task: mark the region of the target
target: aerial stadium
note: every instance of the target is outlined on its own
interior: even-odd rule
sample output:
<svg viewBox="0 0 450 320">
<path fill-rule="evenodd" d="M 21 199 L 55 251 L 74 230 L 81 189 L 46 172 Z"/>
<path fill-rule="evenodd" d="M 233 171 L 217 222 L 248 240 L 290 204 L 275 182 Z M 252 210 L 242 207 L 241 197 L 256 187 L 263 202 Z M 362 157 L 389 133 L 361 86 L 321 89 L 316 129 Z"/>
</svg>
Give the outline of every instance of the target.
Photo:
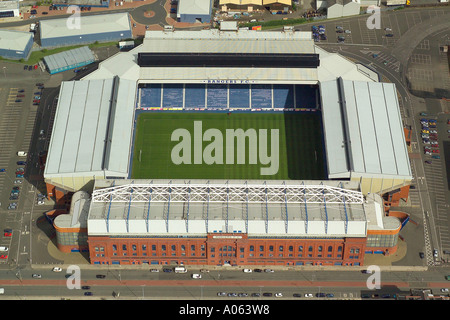
<svg viewBox="0 0 450 320">
<path fill-rule="evenodd" d="M 147 31 L 143 44 L 130 51 L 119 53 L 100 63 L 98 69 L 80 80 L 62 82 L 45 167 L 44 176 L 49 196 L 71 195 L 70 212 L 54 218 L 58 247 L 62 251 L 89 251 L 92 264 L 292 265 L 363 265 L 365 254 L 391 254 L 396 251 L 398 234 L 403 225 L 402 221 L 386 214 L 382 195 L 410 186 L 412 178 L 396 90 L 394 84 L 381 82 L 372 70 L 315 46 L 310 33 L 286 29 L 280 32 L 247 30 Z"/>
</svg>

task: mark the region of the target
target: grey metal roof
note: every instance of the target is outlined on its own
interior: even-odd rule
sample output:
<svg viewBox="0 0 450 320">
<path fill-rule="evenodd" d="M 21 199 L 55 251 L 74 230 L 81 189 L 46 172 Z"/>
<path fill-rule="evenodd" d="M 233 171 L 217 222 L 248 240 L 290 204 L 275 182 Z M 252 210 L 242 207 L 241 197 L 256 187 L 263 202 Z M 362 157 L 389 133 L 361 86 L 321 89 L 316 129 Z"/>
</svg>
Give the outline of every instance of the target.
<svg viewBox="0 0 450 320">
<path fill-rule="evenodd" d="M 80 36 L 90 34 L 107 33 L 125 31 L 131 31 L 130 19 L 129 18 L 128 13 L 113 13 L 111 14 L 80 16 L 79 27 L 70 25 L 73 21 L 69 19 L 58 19 L 40 20 L 40 31 L 41 39 L 55 38 L 75 36 Z"/>
<path fill-rule="evenodd" d="M 15 31 L 9 30 L 0 30 L 0 48 L 6 50 L 20 51 L 24 51 L 27 45 L 32 37 L 32 33 L 28 32 Z"/>
<path fill-rule="evenodd" d="M 62 82 L 47 159 L 44 176 L 49 177 L 61 175 L 73 176 L 98 172 L 105 175 L 128 176 L 128 164 L 131 140 L 135 100 L 136 83 L 128 80 L 121 80 L 115 79 L 79 81 Z M 114 133 L 109 135 L 108 130 Z"/>
<path fill-rule="evenodd" d="M 200 15 L 198 14 L 205 15 L 210 15 L 211 13 L 211 0 L 180 0 L 178 5 L 177 14 Z"/>
<path fill-rule="evenodd" d="M 298 204 L 270 203 L 266 206 L 262 203 L 249 203 L 248 207 L 243 203 L 221 203 L 183 202 L 171 202 L 168 210 L 168 202 L 136 202 L 132 201 L 120 202 L 101 202 L 91 201 L 88 219 L 88 231 L 90 235 L 171 235 L 184 236 L 226 232 L 233 233 L 247 233 L 251 236 L 273 236 L 336 237 L 341 236 L 364 237 L 367 232 L 367 222 L 365 214 L 366 207 L 375 205 L 367 202 L 347 204 L 337 203 L 316 203 Z M 131 183 L 143 184 L 166 183 L 171 186 L 179 185 L 188 186 L 184 180 L 121 180 L 96 180 L 94 190 Z M 341 181 L 289 181 L 284 181 L 267 181 L 268 185 L 276 185 L 284 183 L 294 183 L 308 185 L 315 185 L 322 183 L 327 186 L 340 187 Z M 238 180 L 191 180 L 189 185 L 196 185 L 205 186 L 218 184 L 227 185 L 239 185 L 245 182 Z M 357 191 L 359 187 L 359 182 L 342 182 L 343 188 Z M 262 183 L 262 181 L 245 181 L 250 185 Z M 376 204 L 382 209 L 381 203 Z"/>
<path fill-rule="evenodd" d="M 73 65 L 84 62 L 96 60 L 92 52 L 88 46 L 78 48 L 51 55 L 44 57 L 44 61 L 47 66 L 50 70 L 54 70 L 67 67 Z"/>
<path fill-rule="evenodd" d="M 395 176 L 402 179 L 411 177 L 411 170 L 405 141 L 403 128 L 396 91 L 394 84 L 343 80 L 340 78 L 335 81 L 329 81 L 321 83 L 323 112 L 329 173 L 331 177 L 348 177 L 348 172 L 375 174 Z"/>
</svg>

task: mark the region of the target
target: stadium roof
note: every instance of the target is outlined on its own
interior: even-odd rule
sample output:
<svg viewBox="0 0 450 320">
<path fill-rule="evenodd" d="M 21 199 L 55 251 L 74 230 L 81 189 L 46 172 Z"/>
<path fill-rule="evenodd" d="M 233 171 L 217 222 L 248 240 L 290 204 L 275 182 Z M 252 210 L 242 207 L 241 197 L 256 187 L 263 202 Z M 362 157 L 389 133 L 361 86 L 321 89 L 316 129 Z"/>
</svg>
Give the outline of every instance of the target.
<svg viewBox="0 0 450 320">
<path fill-rule="evenodd" d="M 116 176 L 126 177 L 128 173 L 128 167 L 134 112 L 136 83 L 131 81 L 115 78 L 115 79 L 63 82 L 61 87 L 45 170 L 46 179 L 68 174 L 67 178 L 70 179 L 79 175 Z"/>
<path fill-rule="evenodd" d="M 92 34 L 118 32 L 131 29 L 128 13 L 113 13 L 111 14 L 80 16 L 79 28 L 74 26 L 70 27 L 71 20 L 66 18 L 59 19 L 40 20 L 40 31 L 41 39 L 46 38 L 59 38 L 83 35 Z"/>
<path fill-rule="evenodd" d="M 210 233 L 247 233 L 251 236 L 262 236 L 343 237 L 364 237 L 367 233 L 366 206 L 374 206 L 366 203 L 358 189 L 359 183 L 355 182 L 317 181 L 252 181 L 194 180 L 190 181 L 178 180 L 137 180 L 96 180 L 88 220 L 88 235 L 141 236 L 145 235 L 158 236 L 198 236 Z M 269 195 L 297 188 L 303 189 L 307 196 L 296 199 L 288 199 L 277 201 L 262 198 L 249 200 L 246 196 L 251 197 L 258 193 L 252 189 L 267 189 Z M 131 196 L 137 193 L 141 193 L 144 187 L 148 189 L 156 188 L 147 201 L 137 201 Z M 96 192 L 102 192 L 103 187 L 109 192 L 113 189 L 109 199 L 96 201 Z M 158 198 L 164 192 L 168 194 L 177 192 L 178 197 Z M 203 189 L 203 194 L 207 196 L 207 200 L 198 199 L 198 189 Z M 114 200 L 119 193 L 128 192 L 128 197 Z M 214 197 L 228 197 L 229 201 L 224 202 Z M 354 201 L 345 202 L 346 193 L 351 197 Z M 378 211 L 382 212 L 382 203 L 376 203 L 380 207 Z M 184 198 L 180 197 L 183 192 L 184 187 Z M 335 197 L 333 202 L 330 197 Z"/>
<path fill-rule="evenodd" d="M 394 176 L 398 179 L 411 179 L 412 175 L 406 146 L 396 90 L 394 84 L 343 80 L 343 78 L 332 81 L 321 82 L 323 117 L 329 174 L 329 178 L 349 178 L 353 173 L 360 174 L 376 174 L 380 176 Z"/>
<path fill-rule="evenodd" d="M 0 30 L 0 48 L 6 50 L 20 51 L 24 51 L 24 50 L 32 37 L 32 33 L 28 32 L 15 31 L 7 30 Z"/>
</svg>

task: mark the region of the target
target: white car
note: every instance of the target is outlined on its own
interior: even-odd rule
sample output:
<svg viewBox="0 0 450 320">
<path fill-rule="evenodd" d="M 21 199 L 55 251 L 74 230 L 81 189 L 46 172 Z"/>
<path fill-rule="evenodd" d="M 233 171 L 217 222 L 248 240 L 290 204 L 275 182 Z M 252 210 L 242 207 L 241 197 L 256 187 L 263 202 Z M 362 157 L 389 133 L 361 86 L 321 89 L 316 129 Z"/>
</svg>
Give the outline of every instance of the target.
<svg viewBox="0 0 450 320">
<path fill-rule="evenodd" d="M 51 270 L 54 272 L 61 272 L 62 270 L 63 269 L 59 267 L 55 267 Z"/>
<path fill-rule="evenodd" d="M 156 273 L 160 271 L 157 269 L 152 269 L 151 268 L 150 272 Z"/>
<path fill-rule="evenodd" d="M 15 179 L 14 184 L 20 184 L 24 181 L 20 180 L 16 180 Z"/>
<path fill-rule="evenodd" d="M 282 297 L 283 296 L 282 293 L 275 293 L 275 297 Z"/>
<path fill-rule="evenodd" d="M 267 273 L 272 273 L 275 271 L 272 269 L 265 269 L 264 271 Z"/>
<path fill-rule="evenodd" d="M 44 205 L 45 204 L 44 201 L 40 200 L 38 200 L 37 203 L 37 205 Z"/>
<path fill-rule="evenodd" d="M 351 31 L 349 30 L 345 30 L 346 35 L 347 34 L 351 34 Z"/>
<path fill-rule="evenodd" d="M 1 245 L 0 250 L 1 252 L 5 252 L 9 250 L 8 247 L 2 246 Z"/>
<path fill-rule="evenodd" d="M 246 273 L 250 273 L 253 271 L 250 269 L 243 269 L 243 272 Z"/>
<path fill-rule="evenodd" d="M 443 288 L 442 287 L 441 292 L 448 293 L 449 291 L 449 289 L 447 288 Z"/>
<path fill-rule="evenodd" d="M 305 296 L 305 298 L 312 298 L 313 296 L 314 295 L 310 293 L 306 293 Z"/>
<path fill-rule="evenodd" d="M 192 278 L 195 279 L 201 279 L 202 278 L 201 274 L 192 274 Z"/>
</svg>

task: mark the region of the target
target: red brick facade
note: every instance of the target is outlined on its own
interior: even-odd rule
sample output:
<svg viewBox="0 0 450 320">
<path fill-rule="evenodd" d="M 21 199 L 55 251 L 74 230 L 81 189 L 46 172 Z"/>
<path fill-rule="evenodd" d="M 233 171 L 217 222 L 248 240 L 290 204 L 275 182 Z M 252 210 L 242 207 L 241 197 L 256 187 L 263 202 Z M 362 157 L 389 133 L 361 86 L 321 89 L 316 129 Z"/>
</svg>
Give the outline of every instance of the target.
<svg viewBox="0 0 450 320">
<path fill-rule="evenodd" d="M 139 264 L 143 263 L 154 264 L 219 265 L 227 264 L 234 265 L 363 265 L 365 249 L 366 238 L 314 239 L 292 239 L 248 238 L 246 234 L 210 234 L 205 238 L 148 238 L 96 237 L 90 236 L 88 240 L 91 264 Z"/>
</svg>

